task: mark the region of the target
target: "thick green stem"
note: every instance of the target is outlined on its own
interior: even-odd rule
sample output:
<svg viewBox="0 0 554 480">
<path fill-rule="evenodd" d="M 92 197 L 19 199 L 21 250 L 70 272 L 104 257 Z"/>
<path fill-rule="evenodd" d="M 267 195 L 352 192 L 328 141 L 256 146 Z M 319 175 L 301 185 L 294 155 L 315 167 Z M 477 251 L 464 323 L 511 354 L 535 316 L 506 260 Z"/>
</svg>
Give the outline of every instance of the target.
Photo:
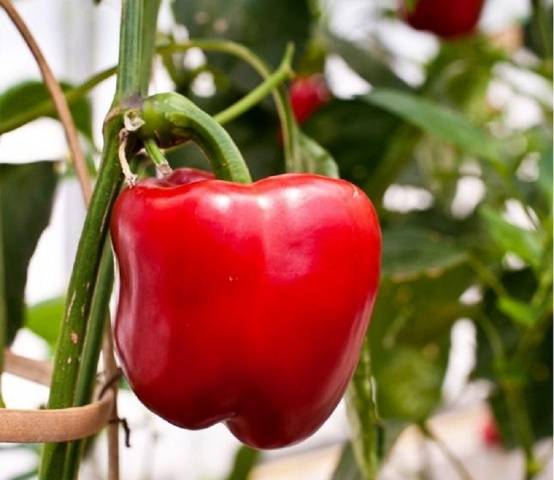
<svg viewBox="0 0 554 480">
<path fill-rule="evenodd" d="M 228 123 L 262 100 L 293 75 L 291 64 L 293 52 L 293 46 L 289 45 L 279 68 L 271 74 L 260 59 L 258 64 L 254 56 L 254 64 L 258 73 L 266 80 L 239 101 L 214 116 L 217 121 L 222 124 Z M 0 134 L 13 130 L 38 118 L 55 114 L 53 103 L 50 99 L 46 99 L 32 108 L 0 122 Z M 117 72 L 117 67 L 112 67 L 96 74 L 80 85 L 65 92 L 66 101 L 70 104 L 81 98 L 89 92 L 97 85 Z M 286 125 L 287 109 L 286 98 L 281 98 L 280 93 L 276 92 L 276 102 L 282 122 Z M 239 47 L 237 51 L 248 51 L 243 47 Z M 252 58 L 248 55 L 249 62 L 252 66 Z M 219 41 L 214 41 L 214 46 L 219 45 Z M 162 52 L 169 47 L 160 47 Z M 191 48 L 196 42 L 190 41 Z M 243 54 L 240 58 L 246 58 Z M 232 47 L 236 46 L 231 43 Z"/>
<path fill-rule="evenodd" d="M 347 396 L 347 404 L 350 424 L 353 431 L 353 437 L 352 442 L 355 456 L 360 470 L 366 480 L 376 480 L 382 457 L 382 451 L 383 429 L 379 418 L 375 401 L 375 390 L 372 375 L 369 337 L 366 335 L 359 362 L 350 385 Z"/>
<path fill-rule="evenodd" d="M 14 116 L 0 120 L 0 134 L 6 133 L 34 120 L 41 117 L 55 115 L 55 109 L 51 98 L 38 103 L 32 108 L 28 110 L 24 110 L 18 114 Z M 96 74 L 80 85 L 64 92 L 67 103 L 70 105 L 88 93 L 97 85 L 113 75 L 116 71 L 116 67 L 112 67 Z"/>
<path fill-rule="evenodd" d="M 3 243 L 3 228 L 1 210 L 1 202 L 4 200 L 0 190 L 0 408 L 5 408 L 5 404 L 2 393 L 2 374 L 4 367 L 4 351 L 7 343 L 8 321 L 5 282 L 4 248 Z"/>
<path fill-rule="evenodd" d="M 194 140 L 202 148 L 210 162 L 214 173 L 217 178 L 243 183 L 251 182 L 250 174 L 239 150 L 227 132 L 209 115 L 200 109 L 193 103 L 184 97 L 176 93 L 165 93 L 152 96 L 145 100 L 142 109 L 142 115 L 145 125 L 140 128 L 139 133 L 144 139 L 155 138 L 160 147 L 170 146 L 190 140 Z"/>
<path fill-rule="evenodd" d="M 119 189 L 121 181 L 121 171 L 118 161 L 118 133 L 122 123 L 113 121 L 109 130 L 114 132 L 109 137 L 105 147 L 104 157 L 81 236 L 67 295 L 68 300 L 58 340 L 54 361 L 54 366 L 48 408 L 54 409 L 72 406 L 75 400 L 75 389 L 79 372 L 88 316 L 97 276 L 102 245 L 106 239 L 110 209 Z M 66 443 L 45 444 L 42 455 L 39 475 L 42 480 L 59 479 L 64 467 L 66 448 Z"/>
<path fill-rule="evenodd" d="M 67 295 L 68 300 L 61 327 L 56 350 L 48 407 L 54 409 L 72 406 L 76 400 L 76 388 L 79 375 L 83 375 L 81 365 L 85 333 L 93 330 L 87 324 L 96 283 L 102 249 L 107 236 L 110 212 L 121 184 L 122 174 L 118 160 L 119 132 L 123 126 L 122 115 L 116 114 L 110 116 L 105 128 L 105 143 L 101 166 L 79 243 Z M 149 70 L 143 65 L 150 64 L 154 45 L 147 45 L 148 40 L 153 43 L 153 33 L 147 33 L 155 30 L 156 18 L 152 9 L 160 3 L 156 0 L 124 0 L 122 7 L 119 68 L 116 93 L 113 106 L 115 112 L 123 110 L 121 104 L 127 105 L 146 93 L 149 78 L 144 78 Z M 44 480 L 59 479 L 65 467 L 67 443 L 45 444 L 41 458 L 39 479 Z M 96 321 L 105 321 L 97 316 Z"/>
<path fill-rule="evenodd" d="M 158 48 L 159 54 L 170 54 L 174 52 L 181 52 L 186 51 L 192 48 L 198 48 L 205 51 L 215 51 L 229 54 L 238 57 L 253 68 L 262 78 L 267 79 L 272 74 L 265 62 L 244 46 L 229 41 L 221 40 L 210 40 L 191 40 L 187 42 L 176 44 L 171 44 Z M 282 87 L 273 91 L 273 96 L 280 122 L 283 135 L 285 160 L 286 166 L 288 171 L 296 171 L 301 168 L 299 164 L 297 127 L 292 110 L 286 89 Z"/>
<path fill-rule="evenodd" d="M 532 0 L 532 6 L 533 10 L 532 17 L 532 22 L 535 34 L 537 35 L 540 43 L 541 55 L 546 61 L 552 61 L 552 39 L 548 33 L 548 22 L 552 20 L 551 15 L 548 14 L 548 10 L 544 0 Z"/>
<path fill-rule="evenodd" d="M 81 366 L 76 386 L 74 406 L 81 406 L 89 403 L 93 394 L 99 356 L 102 345 L 102 340 L 109 317 L 109 303 L 113 287 L 114 275 L 113 260 L 110 242 L 107 238 L 104 244 L 98 276 L 97 284 L 92 301 L 82 356 Z M 72 480 L 77 477 L 79 461 L 84 444 L 84 440 L 69 443 L 67 449 L 65 467 L 62 480 Z"/>
</svg>

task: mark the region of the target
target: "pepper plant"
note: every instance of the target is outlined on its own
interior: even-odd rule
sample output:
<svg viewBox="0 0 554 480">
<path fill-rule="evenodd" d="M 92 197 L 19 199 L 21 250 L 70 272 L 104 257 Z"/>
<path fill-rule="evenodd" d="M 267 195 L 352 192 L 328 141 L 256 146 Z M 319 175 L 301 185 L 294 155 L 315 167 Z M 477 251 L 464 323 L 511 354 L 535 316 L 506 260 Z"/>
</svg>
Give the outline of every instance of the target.
<svg viewBox="0 0 554 480">
<path fill-rule="evenodd" d="M 435 0 L 403 1 L 392 11 L 379 10 L 383 23 L 392 17 L 437 36 L 438 51 L 423 67 L 423 82 L 409 82 L 394 69 L 398 53 L 390 50 L 379 31 L 369 33 L 364 44 L 343 37 L 332 30 L 327 3 L 314 1 L 173 0 L 174 21 L 186 27 L 191 39 L 178 42 L 171 33 L 156 31 L 159 0 L 122 0 L 119 63 L 78 86 L 60 84 L 84 144 L 92 146 L 91 107 L 86 95 L 102 80 L 117 74 L 116 93 L 103 127 L 104 143 L 97 173 L 92 161 L 87 168 L 95 177 L 92 197 L 83 183 L 89 206 L 66 296 L 34 307 L 24 306 L 25 273 L 39 238 L 48 221 L 60 169 L 55 161 L 0 166 L 0 341 L 8 347 L 23 325 L 50 342 L 55 356 L 48 409 L 86 405 L 93 399 L 98 362 L 104 338 L 104 363 L 111 359 L 109 302 L 115 280 L 109 229 L 112 206 L 124 189 L 112 220 L 114 245 L 121 261 L 124 289 L 130 275 L 137 278 L 141 252 L 131 251 L 127 222 L 137 205 L 126 206 L 129 196 L 159 196 L 166 181 L 192 193 L 196 188 L 187 174 L 211 185 L 211 176 L 190 168 L 210 170 L 221 179 L 245 184 L 285 172 L 309 173 L 342 178 L 360 187 L 376 206 L 384 236 L 380 289 L 356 370 L 352 372 L 361 341 L 348 344 L 350 355 L 341 380 L 354 373 L 346 397 L 352 433 L 332 479 L 374 479 L 400 432 L 415 424 L 425 436 L 439 443 L 427 420 L 444 406 L 443 383 L 451 350 L 453 324 L 460 319 L 469 319 L 476 328 L 476 362 L 470 379 L 486 379 L 490 386 L 489 402 L 503 447 L 522 449 L 525 460 L 521 478 L 531 479 L 543 469 L 544 459 L 537 458 L 534 447 L 537 440 L 552 436 L 552 99 L 522 90 L 540 109 L 540 119 L 528 128 L 509 127 L 503 110 L 488 102 L 490 89 L 507 65 L 552 90 L 552 6 L 544 0 L 532 0 L 530 16 L 515 29 L 522 36 L 518 44 L 505 44 L 478 31 L 477 21 L 484 2 L 456 0 L 463 14 L 441 21 Z M 211 355 L 230 355 L 227 363 L 240 372 L 245 384 L 232 392 L 225 383 L 209 383 L 221 409 L 192 418 L 190 405 L 179 412 L 180 405 L 207 394 L 200 388 L 176 393 L 155 396 L 133 372 L 134 360 L 140 359 L 128 338 L 149 339 L 129 327 L 143 304 L 120 312 L 116 334 L 121 358 L 132 385 L 148 406 L 172 422 L 195 428 L 226 418 L 227 399 L 251 390 L 243 404 L 253 419 L 260 409 L 251 403 L 266 395 L 266 408 L 302 393 L 292 374 L 276 390 L 262 385 L 271 378 L 253 381 L 245 359 L 231 358 L 234 345 L 220 345 Z M 0 93 L 0 134 L 5 134 L 43 115 L 64 119 L 42 82 L 28 81 Z M 341 316 L 348 301 L 372 300 L 376 287 L 352 281 L 347 289 L 322 270 L 315 285 L 297 304 L 332 307 L 333 294 Z M 40 479 L 76 479 L 87 442 L 79 441 L 43 445 L 38 473 Z M 329 360 L 334 347 L 316 343 L 329 324 L 314 322 L 291 350 L 316 378 L 342 369 Z M 372 87 L 367 93 L 346 99 L 333 96 L 333 82 L 325 83 L 325 62 L 336 55 Z M 275 433 L 296 428 L 294 412 L 277 426 L 258 422 L 259 428 L 230 427 L 239 438 L 253 446 L 276 446 L 289 442 Z M 150 96 L 148 90 L 154 57 L 158 56 L 174 84 L 176 91 Z M 380 256 L 371 234 L 362 248 L 337 247 L 344 255 L 343 269 L 357 257 L 362 271 L 365 259 Z M 243 446 L 229 478 L 246 478 L 260 454 Z M 410 210 L 393 203 L 394 192 L 413 190 L 431 200 Z M 233 315 L 251 302 L 230 283 L 226 303 Z M 479 184 L 482 194 L 468 207 L 459 204 L 466 183 Z M 165 304 L 165 294 L 178 288 L 178 279 L 155 286 L 155 300 Z M 204 52 L 205 63 L 190 69 L 183 60 L 194 47 Z M 198 95 L 197 85 L 203 75 L 212 78 L 216 91 L 208 96 Z M 222 297 L 218 282 L 208 287 L 185 283 L 190 290 Z M 83 175 L 81 162 L 74 148 L 65 173 Z M 231 243 L 233 225 L 227 225 L 219 241 Z M 449 452 L 461 476 L 468 478 L 467 469 Z M 177 249 L 172 239 L 159 238 L 167 250 Z M 103 382 L 111 389 L 118 377 L 107 375 Z M 515 207 L 523 220 L 517 223 L 509 214 Z M 325 418 L 339 398 L 325 405 Z M 349 185 L 339 180 L 324 179 L 330 185 Z M 217 250 L 224 265 L 226 244 Z M 166 180 L 142 180 L 157 173 Z M 266 244 L 279 235 L 268 230 Z M 110 478 L 118 478 L 117 466 L 110 469 Z M 310 239 L 315 227 L 306 230 L 304 240 Z M 129 303 L 130 290 L 124 290 L 123 301 Z M 255 361 L 261 365 L 267 358 L 258 354 Z M 308 318 L 318 308 L 311 308 L 302 316 Z M 318 383 L 310 377 L 305 390 Z M 196 345 L 203 352 L 214 345 Z M 11 2 L 0 0 L 6 10 Z"/>
</svg>

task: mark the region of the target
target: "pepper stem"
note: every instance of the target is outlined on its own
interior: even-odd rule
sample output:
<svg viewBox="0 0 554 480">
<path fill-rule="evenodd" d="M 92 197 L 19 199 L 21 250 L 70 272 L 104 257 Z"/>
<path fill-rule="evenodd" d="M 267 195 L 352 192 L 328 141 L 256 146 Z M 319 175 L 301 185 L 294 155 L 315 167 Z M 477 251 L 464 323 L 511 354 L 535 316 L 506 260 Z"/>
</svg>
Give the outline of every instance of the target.
<svg viewBox="0 0 554 480">
<path fill-rule="evenodd" d="M 195 141 L 202 149 L 208 158 L 216 177 L 225 180 L 241 183 L 248 183 L 252 181 L 248 168 L 239 150 L 228 133 L 217 121 L 186 98 L 176 93 L 171 92 L 151 96 L 144 101 L 142 111 L 142 119 L 145 123 L 137 132 L 145 143 L 150 139 L 155 139 L 157 144 L 162 148 L 176 145 L 191 140 Z"/>
<path fill-rule="evenodd" d="M 162 176 L 166 176 L 171 174 L 172 170 L 166 158 L 161 150 L 153 139 L 145 139 L 143 143 L 146 151 L 149 156 L 155 165 L 157 170 Z"/>
</svg>

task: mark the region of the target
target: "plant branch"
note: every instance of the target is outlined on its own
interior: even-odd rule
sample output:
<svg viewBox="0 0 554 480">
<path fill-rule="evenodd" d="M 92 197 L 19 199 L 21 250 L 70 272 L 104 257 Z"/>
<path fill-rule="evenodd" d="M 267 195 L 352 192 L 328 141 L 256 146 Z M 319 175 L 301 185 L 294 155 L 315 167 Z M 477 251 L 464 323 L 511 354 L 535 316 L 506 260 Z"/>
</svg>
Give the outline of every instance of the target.
<svg viewBox="0 0 554 480">
<path fill-rule="evenodd" d="M 291 63 L 294 49 L 292 45 L 288 45 L 287 49 L 278 69 L 270 75 L 266 77 L 264 81 L 248 94 L 237 102 L 215 115 L 214 118 L 219 123 L 224 124 L 229 122 L 243 113 L 261 101 L 275 89 L 285 81 L 289 79 L 293 74 Z"/>
<path fill-rule="evenodd" d="M 111 332 L 105 330 L 109 317 L 109 301 L 111 296 L 114 278 L 113 261 L 110 242 L 106 239 L 103 249 L 98 276 L 97 286 L 94 292 L 88 321 L 88 325 L 83 348 L 81 364 L 77 381 L 73 406 L 82 406 L 89 403 L 92 396 L 103 335 L 108 333 L 111 339 Z M 78 465 L 84 444 L 83 439 L 69 444 L 67 448 L 65 467 L 62 478 L 64 480 L 72 480 L 78 474 Z M 111 372 L 106 369 L 106 377 L 110 377 L 115 372 L 115 366 Z M 110 355 L 113 359 L 113 350 Z"/>
<path fill-rule="evenodd" d="M 183 52 L 193 48 L 198 48 L 205 51 L 215 51 L 232 55 L 240 59 L 252 67 L 262 78 L 266 79 L 271 76 L 271 72 L 269 68 L 262 59 L 255 55 L 252 51 L 241 45 L 227 40 L 203 39 L 199 40 L 192 40 L 181 43 L 173 43 L 162 46 L 157 49 L 158 53 L 162 54 L 169 54 L 177 52 Z M 285 159 L 287 170 L 294 171 L 298 169 L 298 143 L 297 126 L 292 111 L 287 91 L 282 87 L 273 90 L 273 96 L 276 108 L 279 118 L 283 135 Z"/>
<path fill-rule="evenodd" d="M 265 81 L 240 100 L 214 116 L 217 121 L 222 124 L 228 123 L 262 100 L 293 75 L 291 64 L 293 53 L 293 46 L 289 44 L 280 66 L 276 71 L 270 74 L 261 63 L 256 63 L 258 72 L 262 75 Z M 39 103 L 32 108 L 2 121 L 0 119 L 0 134 L 11 131 L 40 117 L 51 115 L 55 112 L 51 99 L 47 99 Z M 85 95 L 97 85 L 111 76 L 117 71 L 117 67 L 111 67 L 92 76 L 80 85 L 64 92 L 67 103 L 71 104 Z M 280 105 L 285 111 L 287 107 L 280 100 L 276 100 L 276 105 Z M 162 52 L 169 47 L 160 47 Z M 192 41 L 191 46 L 196 42 Z"/>
<path fill-rule="evenodd" d="M 33 108 L 21 112 L 14 116 L 0 120 L 0 134 L 11 131 L 39 118 L 55 114 L 55 108 L 51 99 L 46 99 L 36 104 Z M 84 96 L 100 83 L 107 79 L 116 73 L 117 68 L 113 67 L 102 71 L 92 76 L 80 85 L 63 92 L 67 103 L 70 105 Z"/>
<path fill-rule="evenodd" d="M 0 292 L 3 292 L 0 295 L 0 408 L 5 408 L 5 404 L 2 393 L 2 374 L 4 370 L 4 356 L 5 348 L 7 345 L 8 318 L 7 309 L 7 301 L 5 293 L 6 292 L 5 285 L 5 280 L 4 245 L 2 215 L 1 207 L 0 210 Z M 0 196 L 0 207 L 2 200 Z M 2 193 L 0 189 L 0 195 Z"/>
<path fill-rule="evenodd" d="M 506 375 L 506 370 L 508 367 L 508 359 L 500 336 L 495 326 L 487 316 L 483 314 L 477 317 L 477 320 L 489 342 L 493 355 L 499 386 L 504 396 L 514 429 L 522 445 L 525 457 L 525 478 L 529 479 L 540 470 L 540 465 L 535 458 L 533 450 L 533 433 L 530 420 L 527 412 L 524 400 L 521 394 L 521 387 L 510 380 Z"/>
<path fill-rule="evenodd" d="M 145 99 L 140 113 L 143 124 L 137 132 L 142 140 L 155 139 L 161 147 L 175 145 L 193 139 L 205 153 L 211 164 L 214 173 L 217 178 L 243 183 L 251 183 L 251 177 L 242 155 L 226 130 L 209 115 L 185 97 L 174 92 L 153 95 Z"/>
<path fill-rule="evenodd" d="M 552 40 L 549 36 L 547 23 L 552 19 L 546 14 L 547 10 L 544 0 L 532 0 L 532 22 L 536 33 L 540 42 L 541 52 L 543 59 L 552 61 Z"/>
<path fill-rule="evenodd" d="M 87 202 L 91 195 L 91 185 L 85 160 L 78 138 L 77 131 L 65 97 L 59 84 L 53 74 L 43 54 L 27 26 L 12 4 L 10 0 L 0 0 L 0 5 L 6 12 L 20 33 L 35 59 L 47 88 L 50 93 L 53 103 L 63 127 L 68 144 L 85 200 Z"/>
<path fill-rule="evenodd" d="M 131 102 L 145 94 L 149 79 L 148 70 L 145 66 L 151 64 L 151 56 L 154 46 L 146 44 L 153 39 L 159 2 L 152 0 L 124 0 L 122 5 L 120 53 L 117 86 L 112 111 L 108 116 L 104 130 L 105 142 L 100 169 L 79 243 L 67 295 L 68 300 L 58 339 L 48 407 L 56 409 L 70 406 L 76 401 L 76 388 L 79 376 L 85 374 L 80 370 L 85 334 L 92 328 L 88 321 L 100 263 L 101 252 L 107 237 L 110 212 L 120 187 L 122 179 L 121 168 L 118 161 L 119 133 L 123 126 L 122 109 Z M 42 452 L 39 479 L 44 480 L 58 479 L 65 467 L 67 444 L 46 444 Z M 103 322 L 104 318 L 97 314 L 96 321 Z M 134 147 L 130 143 L 129 152 Z"/>
<path fill-rule="evenodd" d="M 426 422 L 420 422 L 418 426 L 423 435 L 428 439 L 435 443 L 454 468 L 462 480 L 473 480 L 473 478 L 460 459 L 455 456 L 448 445 L 439 437 L 431 429 Z"/>
<path fill-rule="evenodd" d="M 119 480 L 119 422 L 114 421 L 107 425 L 108 449 L 108 480 Z M 118 368 L 114 354 L 114 349 L 110 318 L 108 317 L 106 321 L 105 329 L 106 331 L 103 342 L 102 350 L 105 374 L 105 378 L 113 378 Z M 114 398 L 112 416 L 115 421 L 118 417 L 117 392 L 118 385 L 116 381 L 112 387 L 114 391 Z"/>
<path fill-rule="evenodd" d="M 375 387 L 372 372 L 369 338 L 366 334 L 359 362 L 350 385 L 347 396 L 347 409 L 350 425 L 353 431 L 352 443 L 356 460 L 364 479 L 376 480 L 382 458 L 383 427 L 379 418 L 375 398 Z"/>
</svg>

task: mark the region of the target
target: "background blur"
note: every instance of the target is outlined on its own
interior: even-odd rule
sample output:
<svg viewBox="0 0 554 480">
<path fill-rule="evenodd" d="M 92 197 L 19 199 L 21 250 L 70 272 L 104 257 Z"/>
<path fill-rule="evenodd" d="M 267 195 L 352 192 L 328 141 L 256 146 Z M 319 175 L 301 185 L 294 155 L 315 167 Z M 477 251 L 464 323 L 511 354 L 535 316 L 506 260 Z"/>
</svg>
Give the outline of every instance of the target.
<svg viewBox="0 0 554 480">
<path fill-rule="evenodd" d="M 296 41 L 299 54 L 295 67 L 302 75 L 322 71 L 334 98 L 304 124 L 305 130 L 333 154 L 343 177 L 368 187 L 387 146 L 400 137 L 404 154 L 412 162 L 395 173 L 383 197 L 384 222 L 391 228 L 388 245 L 402 244 L 399 251 L 389 251 L 392 273 L 381 294 L 389 299 L 376 308 L 375 334 L 396 347 L 374 346 L 383 358 L 376 361 L 378 382 L 384 377 L 399 388 L 382 387 L 383 416 L 400 431 L 419 418 L 430 417 L 437 433 L 476 479 L 520 479 L 523 459 L 520 449 L 504 449 L 515 444 L 494 418 L 486 400 L 494 395 L 496 378 L 480 361 L 479 337 L 472 307 L 485 301 L 489 290 L 466 270 L 466 260 L 458 256 L 469 249 L 426 235 L 430 231 L 454 238 L 470 236 L 478 244 L 482 232 L 469 229 L 478 205 L 490 199 L 498 209 L 487 217 L 490 230 L 500 219 L 526 232 L 540 230 L 535 223 L 551 214 L 551 202 L 535 201 L 536 192 L 524 197 L 499 192 L 505 187 L 481 160 L 479 148 L 472 152 L 426 131 L 421 135 L 390 112 L 356 99 L 380 83 L 416 92 L 456 111 L 495 136 L 518 162 L 513 175 L 526 194 L 538 183 L 544 150 L 551 170 L 552 72 L 541 68 L 540 55 L 527 44 L 524 29 L 532 13 L 529 0 L 487 0 L 478 28 L 482 35 L 446 47 L 432 34 L 413 30 L 395 16 L 396 2 L 383 0 L 333 0 L 305 2 L 242 1 L 220 10 L 222 17 L 203 22 L 198 13 L 217 11 L 218 2 L 163 1 L 159 29 L 180 39 L 187 37 L 186 23 L 194 37 L 219 35 L 242 40 L 276 66 L 287 38 Z M 120 392 L 120 411 L 132 427 L 131 448 L 122 448 L 122 479 L 223 479 L 230 470 L 238 443 L 222 425 L 198 432 L 181 431 L 149 413 L 127 389 Z M 75 85 L 117 62 L 120 4 L 115 0 L 104 0 L 96 7 L 91 0 L 23 0 L 16 3 L 58 77 Z M 45 230 L 30 263 L 25 296 L 26 304 L 58 307 L 55 299 L 64 294 L 85 212 L 76 180 L 68 175 L 58 183 L 50 224 Z M 151 91 L 181 90 L 213 113 L 260 81 L 249 69 L 216 56 L 208 58 L 208 69 L 204 54 L 196 50 L 172 61 L 179 66 L 172 76 L 157 61 Z M 314 437 L 294 447 L 262 454 L 252 479 L 330 479 L 350 433 L 343 404 Z M 442 449 L 412 428 L 404 429 L 385 466 L 382 479 L 460 478 Z M 275 115 L 269 100 L 229 127 L 258 178 L 282 170 Z M 0 137 L 0 163 L 64 159 L 67 152 L 61 128 L 55 119 L 40 119 Z M 0 94 L 19 82 L 39 78 L 30 54 L 4 15 L 0 15 Z M 547 328 L 545 349 L 547 361 L 546 386 L 527 403 L 545 429 L 536 433 L 537 456 L 546 464 L 540 478 L 552 478 L 551 328 Z M 0 445 L 0 479 L 31 478 L 37 461 L 36 447 Z M 47 390 L 5 373 L 3 390 L 7 406 L 33 409 L 47 400 Z M 101 125 L 113 94 L 115 79 L 106 80 L 91 93 L 92 141 L 86 141 L 92 158 L 101 144 Z M 527 259 L 509 246 L 502 252 L 486 253 L 492 264 L 506 267 L 498 276 L 513 275 L 515 285 L 534 285 Z M 47 358 L 52 353 L 47 341 L 25 327 L 17 335 L 12 350 L 36 358 Z M 83 468 L 83 479 L 105 478 L 105 441 L 96 442 Z M 175 164 L 198 164 L 198 154 L 186 148 L 172 157 Z M 403 270 L 393 271 L 415 257 L 409 268 L 424 272 L 422 280 L 402 279 Z M 400 289 L 408 295 L 415 314 L 398 299 Z M 407 344 L 401 332 L 412 327 L 413 343 Z M 424 233 L 415 220 L 426 215 Z M 268 24 L 272 39 L 260 33 Z"/>
</svg>

